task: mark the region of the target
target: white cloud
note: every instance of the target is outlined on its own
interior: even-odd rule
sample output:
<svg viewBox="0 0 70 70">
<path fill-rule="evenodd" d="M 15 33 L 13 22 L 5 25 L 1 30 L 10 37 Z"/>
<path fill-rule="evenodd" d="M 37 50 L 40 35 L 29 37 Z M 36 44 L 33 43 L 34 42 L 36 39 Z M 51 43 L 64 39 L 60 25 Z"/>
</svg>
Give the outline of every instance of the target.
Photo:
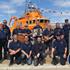
<svg viewBox="0 0 70 70">
<path fill-rule="evenodd" d="M 65 12 L 61 12 L 53 13 L 54 16 L 59 17 L 57 16 L 62 17 L 70 17 L 70 12 L 68 11 L 63 11 Z"/>
<path fill-rule="evenodd" d="M 13 14 L 17 12 L 15 9 L 8 9 L 10 10 L 5 10 L 4 13 L 9 14 Z"/>
<path fill-rule="evenodd" d="M 62 16 L 70 16 L 70 11 L 68 14 L 64 12 L 63 12 Z"/>
<path fill-rule="evenodd" d="M 50 0 L 55 6 L 66 7 L 70 7 L 70 0 Z"/>
<path fill-rule="evenodd" d="M 70 1 L 66 2 L 64 2 L 64 3 L 60 5 L 63 7 L 70 7 Z"/>
<path fill-rule="evenodd" d="M 9 14 L 13 14 L 17 12 L 15 8 L 13 8 L 13 6 L 5 3 L 1 3 L 0 6 L 0 11 L 1 9 L 2 13 Z"/>
<path fill-rule="evenodd" d="M 0 3 L 0 10 L 4 12 L 2 13 L 9 14 L 14 14 L 18 11 L 15 9 L 19 6 L 24 5 L 24 4 L 26 0 L 9 0 L 9 3 L 7 2 Z"/>
<path fill-rule="evenodd" d="M 10 3 L 15 4 L 18 6 L 24 5 L 24 4 L 26 0 L 10 0 Z"/>
<path fill-rule="evenodd" d="M 2 14 L 0 14 L 0 17 L 5 16 Z"/>
<path fill-rule="evenodd" d="M 4 4 L 0 3 L 0 9 L 9 9 L 10 7 L 10 6 L 4 3 L 2 3 Z"/>
</svg>

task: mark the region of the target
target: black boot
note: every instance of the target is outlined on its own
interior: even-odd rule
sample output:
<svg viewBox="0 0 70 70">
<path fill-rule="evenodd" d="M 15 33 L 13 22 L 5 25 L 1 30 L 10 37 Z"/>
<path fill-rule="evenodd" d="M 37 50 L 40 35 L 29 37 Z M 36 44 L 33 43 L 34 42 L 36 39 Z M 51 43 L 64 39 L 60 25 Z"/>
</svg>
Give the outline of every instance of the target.
<svg viewBox="0 0 70 70">
<path fill-rule="evenodd" d="M 12 66 L 14 63 L 14 61 L 10 61 L 9 66 Z"/>
<path fill-rule="evenodd" d="M 38 59 L 34 59 L 34 66 L 38 66 L 39 62 Z"/>
</svg>

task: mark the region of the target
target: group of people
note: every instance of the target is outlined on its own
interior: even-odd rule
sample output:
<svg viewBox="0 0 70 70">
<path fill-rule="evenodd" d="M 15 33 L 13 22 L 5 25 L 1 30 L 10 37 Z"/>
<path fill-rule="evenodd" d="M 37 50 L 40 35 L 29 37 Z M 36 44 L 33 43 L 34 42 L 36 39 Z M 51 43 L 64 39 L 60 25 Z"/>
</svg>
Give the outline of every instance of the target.
<svg viewBox="0 0 70 70">
<path fill-rule="evenodd" d="M 8 54 L 10 57 L 10 64 L 8 65 L 11 65 L 15 63 L 18 64 L 22 64 L 22 65 L 26 64 L 31 65 L 33 62 L 34 66 L 37 66 L 39 64 L 43 65 L 45 62 L 45 57 L 46 59 L 48 54 L 52 59 L 52 62 L 51 63 L 55 65 L 59 63 L 59 61 L 61 65 L 65 65 L 66 64 L 69 48 L 69 35 L 70 25 L 68 21 L 68 19 L 66 19 L 65 22 L 65 24 L 61 27 L 59 23 L 56 23 L 56 28 L 54 29 L 53 30 L 49 24 L 49 21 L 47 21 L 45 30 L 44 28 L 43 30 L 42 28 L 39 24 L 39 21 L 36 22 L 36 26 L 34 27 L 32 31 L 28 28 L 28 24 L 25 25 L 24 29 L 21 28 L 21 26 L 17 25 L 17 28 L 14 29 L 12 33 L 10 33 L 10 31 L 8 27 L 7 30 L 5 26 L 5 29 L 0 27 L 0 49 L 1 47 L 0 51 L 1 49 L 0 53 L 1 51 L 0 55 L 0 59 L 2 59 L 2 46 L 4 49 L 4 54 L 5 52 L 4 59 L 7 59 Z M 22 43 L 18 38 L 19 34 L 20 35 L 24 36 L 24 40 Z M 12 34 L 12 40 L 9 44 L 9 46 L 7 46 L 11 34 Z M 4 21 L 4 27 L 6 23 L 7 25 L 7 21 L 5 20 Z M 6 34 L 6 38 L 4 38 L 4 33 Z"/>
</svg>

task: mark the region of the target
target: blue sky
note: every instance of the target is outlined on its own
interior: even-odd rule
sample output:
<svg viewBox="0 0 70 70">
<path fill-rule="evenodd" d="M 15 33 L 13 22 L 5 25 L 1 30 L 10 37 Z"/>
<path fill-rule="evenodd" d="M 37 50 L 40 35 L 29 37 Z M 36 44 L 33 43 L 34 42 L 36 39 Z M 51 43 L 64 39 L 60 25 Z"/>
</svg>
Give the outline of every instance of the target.
<svg viewBox="0 0 70 70">
<path fill-rule="evenodd" d="M 64 19 L 70 19 L 70 0 L 28 0 L 31 1 L 36 4 L 39 9 L 40 7 L 40 10 L 43 10 L 42 14 L 46 17 L 52 21 L 50 22 L 64 22 Z M 3 20 L 3 19 L 7 19 L 9 21 L 10 20 L 11 16 L 15 16 L 19 17 L 23 16 L 25 9 L 25 1 L 27 0 L 0 0 L 0 22 L 4 21 Z"/>
</svg>

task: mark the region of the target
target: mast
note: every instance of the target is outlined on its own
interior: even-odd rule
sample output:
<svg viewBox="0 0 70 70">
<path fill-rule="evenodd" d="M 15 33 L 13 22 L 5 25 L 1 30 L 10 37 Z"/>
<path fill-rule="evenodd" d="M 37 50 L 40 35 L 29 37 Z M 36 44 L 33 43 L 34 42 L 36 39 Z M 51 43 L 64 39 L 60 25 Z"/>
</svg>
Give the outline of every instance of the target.
<svg viewBox="0 0 70 70">
<path fill-rule="evenodd" d="M 27 10 L 27 8 L 28 0 L 26 0 L 25 3 L 25 14 Z"/>
</svg>

